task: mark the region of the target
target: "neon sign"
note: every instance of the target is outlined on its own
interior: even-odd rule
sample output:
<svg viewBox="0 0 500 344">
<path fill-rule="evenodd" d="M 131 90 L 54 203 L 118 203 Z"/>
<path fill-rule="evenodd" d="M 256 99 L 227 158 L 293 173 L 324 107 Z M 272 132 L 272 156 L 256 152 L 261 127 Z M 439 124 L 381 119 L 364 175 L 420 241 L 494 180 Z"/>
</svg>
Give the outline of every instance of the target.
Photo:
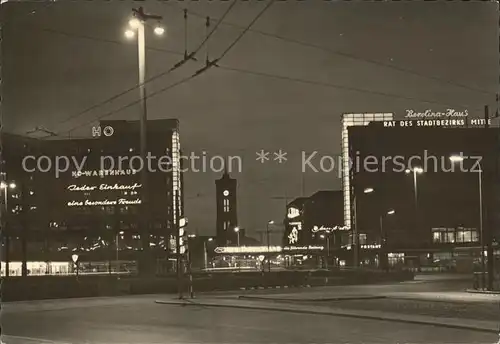
<svg viewBox="0 0 500 344">
<path fill-rule="evenodd" d="M 287 246 L 283 247 L 279 246 L 256 246 L 224 247 L 216 247 L 214 250 L 215 253 L 222 254 L 234 254 L 241 253 L 239 254 L 252 253 L 279 253 L 285 251 L 295 251 L 310 250 L 321 251 L 326 248 L 323 246 L 314 246 L 308 245 L 310 246 Z"/>
<path fill-rule="evenodd" d="M 336 231 L 342 231 L 349 230 L 349 227 L 345 226 L 341 226 L 327 227 L 323 226 L 319 227 L 317 226 L 313 226 L 312 231 L 314 233 L 321 232 L 325 232 L 330 233 Z"/>
<path fill-rule="evenodd" d="M 136 170 L 129 169 L 125 170 L 100 170 L 78 171 L 73 171 L 72 173 L 72 177 L 77 178 L 84 176 L 87 177 L 95 176 L 97 177 L 110 176 L 114 176 L 135 175 L 138 171 Z"/>
<path fill-rule="evenodd" d="M 291 207 L 291 208 L 288 209 L 288 212 L 287 217 L 290 219 L 295 218 L 301 215 L 299 209 Z"/>
<path fill-rule="evenodd" d="M 81 186 L 74 184 L 70 185 L 66 188 L 70 191 L 89 191 L 102 190 L 106 191 L 111 190 L 132 190 L 132 191 L 138 188 L 142 187 L 142 185 L 137 183 L 131 184 L 133 185 L 129 185 L 117 184 L 117 183 L 113 185 L 106 184 L 94 185 L 79 185 Z"/>
<path fill-rule="evenodd" d="M 137 205 L 141 204 L 141 199 L 129 200 L 121 198 L 120 199 L 114 200 L 107 200 L 109 199 L 101 200 L 93 200 L 77 201 L 73 200 L 68 202 L 67 205 L 68 207 L 89 206 L 102 206 L 125 205 Z"/>
<path fill-rule="evenodd" d="M 298 242 L 298 232 L 297 228 L 293 228 L 291 232 L 288 236 L 289 242 L 289 244 L 294 244 Z"/>
</svg>

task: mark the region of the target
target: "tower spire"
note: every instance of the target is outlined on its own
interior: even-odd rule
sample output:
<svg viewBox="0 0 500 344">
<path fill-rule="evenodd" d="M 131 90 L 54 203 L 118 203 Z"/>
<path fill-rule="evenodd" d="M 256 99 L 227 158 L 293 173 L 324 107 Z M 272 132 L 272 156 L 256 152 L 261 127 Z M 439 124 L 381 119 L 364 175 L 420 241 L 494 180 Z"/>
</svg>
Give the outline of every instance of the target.
<svg viewBox="0 0 500 344">
<path fill-rule="evenodd" d="M 225 177 L 229 177 L 229 169 L 228 167 L 229 163 L 229 159 L 226 155 L 226 157 L 224 161 L 224 171 L 223 176 Z"/>
</svg>

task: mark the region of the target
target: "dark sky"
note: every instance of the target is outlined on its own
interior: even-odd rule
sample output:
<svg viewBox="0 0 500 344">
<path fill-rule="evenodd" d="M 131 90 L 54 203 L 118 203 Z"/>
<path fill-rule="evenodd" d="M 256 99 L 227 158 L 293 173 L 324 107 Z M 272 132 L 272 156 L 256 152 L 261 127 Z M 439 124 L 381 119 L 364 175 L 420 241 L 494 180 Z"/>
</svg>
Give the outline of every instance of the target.
<svg viewBox="0 0 500 344">
<path fill-rule="evenodd" d="M 284 200 L 271 199 L 277 196 L 300 197 L 304 179 L 306 195 L 321 189 L 340 189 L 339 173 L 301 173 L 301 152 L 320 151 L 319 156 L 340 154 L 340 115 L 346 112 L 392 112 L 401 117 L 407 109 L 440 111 L 452 107 L 460 111 L 467 109 L 471 116 L 482 116 L 482 107 L 487 104 L 495 109 L 495 93 L 498 87 L 498 4 L 491 2 L 341 2 L 310 0 L 306 1 L 277 1 L 221 61 L 221 68 L 213 69 L 199 77 L 147 100 L 150 119 L 179 118 L 181 128 L 181 146 L 185 153 L 207 151 L 209 156 L 239 155 L 243 160 L 243 171 L 232 175 L 238 179 L 240 225 L 251 230 L 264 228 L 268 219 L 282 220 Z M 87 136 L 91 134 L 89 121 L 139 98 L 136 91 L 70 121 L 61 124 L 64 119 L 137 84 L 137 57 L 135 41 L 127 41 L 123 34 L 133 7 L 143 5 L 148 12 L 163 15 L 168 34 L 162 38 L 154 36 L 150 27 L 147 39 L 147 77 L 164 72 L 180 59 L 184 48 L 182 9 L 186 6 L 196 14 L 189 17 L 189 49 L 193 50 L 204 37 L 204 16 L 219 18 L 231 3 L 223 1 L 86 2 L 82 2 L 26 3 L 9 3 L 2 5 L 3 21 L 3 113 L 6 131 L 23 134 L 39 125 L 63 134 L 78 126 L 72 135 Z M 206 234 L 215 232 L 215 173 L 186 173 L 186 211 L 192 228 Z M 240 1 L 229 14 L 209 43 L 210 56 L 216 57 L 230 44 L 265 5 L 265 1 Z M 189 75 L 202 66 L 204 53 L 198 55 L 200 62 L 192 62 L 175 72 L 148 84 L 148 93 L 154 92 Z M 255 152 L 261 149 L 273 152 L 281 149 L 288 152 L 288 161 L 282 164 L 272 161 L 261 164 L 255 161 Z M 310 81 L 306 83 L 230 71 L 223 67 L 228 67 Z M 138 119 L 140 107 L 132 106 L 106 119 Z"/>
</svg>

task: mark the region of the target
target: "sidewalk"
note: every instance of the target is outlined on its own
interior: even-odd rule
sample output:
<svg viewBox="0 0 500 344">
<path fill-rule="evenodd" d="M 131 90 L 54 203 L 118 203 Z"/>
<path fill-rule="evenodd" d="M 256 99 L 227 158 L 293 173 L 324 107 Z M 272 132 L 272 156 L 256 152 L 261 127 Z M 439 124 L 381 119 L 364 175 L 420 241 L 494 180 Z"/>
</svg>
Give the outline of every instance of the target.
<svg viewBox="0 0 500 344">
<path fill-rule="evenodd" d="M 270 299 L 266 301 L 258 300 L 252 301 L 247 299 L 225 298 L 203 298 L 189 300 L 169 299 L 157 300 L 156 304 L 174 305 L 198 307 L 218 307 L 259 310 L 275 311 L 332 316 L 337 316 L 359 318 L 417 324 L 422 325 L 428 325 L 493 333 L 497 334 L 499 331 L 499 326 L 498 321 L 487 321 L 479 320 L 450 318 L 403 314 L 397 313 L 375 311 L 338 309 L 316 305 L 309 305 L 286 303 L 275 303 Z"/>
<path fill-rule="evenodd" d="M 500 302 L 500 293 L 472 293 L 467 291 L 459 292 L 446 291 L 440 292 L 427 291 L 423 292 L 399 291 L 393 291 L 389 292 L 375 288 L 360 290 L 343 290 L 332 287 L 324 287 L 324 288 L 302 292 L 277 293 L 262 295 L 243 295 L 239 298 L 245 299 L 277 301 L 322 301 L 376 299 L 388 298 L 391 299 L 401 299 L 427 301 L 462 303 L 479 303 Z"/>
</svg>

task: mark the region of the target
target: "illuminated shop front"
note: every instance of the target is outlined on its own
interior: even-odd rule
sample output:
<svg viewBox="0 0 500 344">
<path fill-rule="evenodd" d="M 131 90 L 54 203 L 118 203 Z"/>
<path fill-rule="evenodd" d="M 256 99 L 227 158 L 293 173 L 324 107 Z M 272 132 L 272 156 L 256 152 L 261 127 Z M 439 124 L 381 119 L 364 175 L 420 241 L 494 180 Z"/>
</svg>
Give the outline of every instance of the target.
<svg viewBox="0 0 500 344">
<path fill-rule="evenodd" d="M 292 267 L 297 265 L 315 267 L 327 267 L 338 266 L 340 261 L 338 253 L 344 245 L 348 243 L 349 228 L 344 225 L 343 210 L 343 196 L 341 191 L 329 190 L 321 190 L 308 197 L 301 197 L 294 200 L 289 203 L 284 221 L 285 227 L 283 242 L 284 250 L 288 247 L 320 247 L 323 249 L 305 249 L 301 252 L 287 256 L 286 265 Z"/>
<path fill-rule="evenodd" d="M 82 270 L 87 262 L 93 263 L 90 270 L 102 270 L 100 266 L 106 267 L 105 271 L 125 270 L 130 271 L 144 247 L 151 253 L 151 259 L 162 262 L 156 272 L 165 272 L 173 266 L 168 260 L 173 251 L 172 239 L 176 236 L 174 228 L 184 218 L 183 187 L 178 124 L 178 120 L 148 120 L 148 154 L 169 162 L 163 171 L 153 165 L 148 173 L 147 189 L 142 185 L 140 166 L 139 121 L 103 121 L 100 125 L 114 127 L 113 136 L 103 136 L 86 139 L 60 140 L 28 140 L 9 135 L 5 141 L 6 179 L 14 181 L 17 187 L 8 194 L 7 239 L 8 250 L 3 250 L 4 261 L 53 262 L 70 261 L 71 254 L 78 253 L 81 258 Z M 57 157 L 69 157 L 75 162 L 60 171 L 36 169 L 36 160 L 45 156 L 47 161 L 57 161 Z M 147 194 L 147 227 L 143 226 L 142 213 L 143 199 Z M 27 156 L 33 156 L 28 165 L 28 170 L 23 169 L 23 159 Z M 146 161 L 145 167 L 150 169 Z"/>
<path fill-rule="evenodd" d="M 214 249 L 215 257 L 211 264 L 210 268 L 230 268 L 237 269 L 241 268 L 249 270 L 268 270 L 269 262 L 272 270 L 286 268 L 290 267 L 290 263 L 293 259 L 299 265 L 315 256 L 320 255 L 326 250 L 324 246 L 309 245 L 301 246 L 272 246 L 243 246 L 217 247 Z"/>
</svg>

